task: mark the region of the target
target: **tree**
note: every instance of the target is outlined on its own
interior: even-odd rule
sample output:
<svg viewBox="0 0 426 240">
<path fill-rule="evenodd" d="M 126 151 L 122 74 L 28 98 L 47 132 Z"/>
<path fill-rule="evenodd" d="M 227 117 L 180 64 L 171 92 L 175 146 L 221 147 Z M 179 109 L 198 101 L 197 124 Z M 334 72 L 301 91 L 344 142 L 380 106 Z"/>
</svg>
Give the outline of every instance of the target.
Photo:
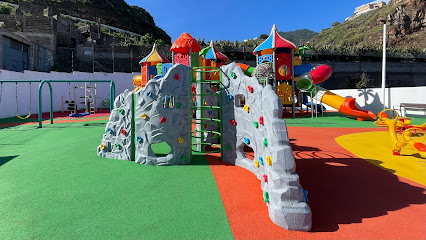
<svg viewBox="0 0 426 240">
<path fill-rule="evenodd" d="M 152 45 L 154 42 L 154 38 L 148 33 L 146 34 L 140 38 L 141 43 L 144 45 Z"/>
<path fill-rule="evenodd" d="M 165 41 L 161 39 L 156 39 L 155 42 L 158 47 L 164 46 L 165 45 Z"/>
<path fill-rule="evenodd" d="M 333 27 L 335 27 L 341 24 L 339 21 L 337 21 L 333 23 L 332 26 Z"/>
<path fill-rule="evenodd" d="M 259 37 L 259 39 L 267 39 L 269 36 L 266 34 L 261 34 Z"/>
</svg>

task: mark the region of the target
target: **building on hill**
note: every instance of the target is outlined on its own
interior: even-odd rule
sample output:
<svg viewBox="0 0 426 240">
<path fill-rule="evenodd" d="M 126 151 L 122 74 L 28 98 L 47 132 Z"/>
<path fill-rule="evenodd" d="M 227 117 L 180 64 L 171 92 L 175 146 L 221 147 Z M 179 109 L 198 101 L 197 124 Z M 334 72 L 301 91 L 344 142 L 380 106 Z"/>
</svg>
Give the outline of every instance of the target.
<svg viewBox="0 0 426 240">
<path fill-rule="evenodd" d="M 46 72 L 50 71 L 51 67 L 53 64 L 53 51 L 50 50 L 32 42 L 27 39 L 8 30 L 4 28 L 0 28 L 0 68 L 5 70 L 16 71 L 21 72 L 25 70 L 41 71 Z"/>
<path fill-rule="evenodd" d="M 355 9 L 354 14 L 350 17 L 345 19 L 345 21 L 354 19 L 355 18 L 362 14 L 378 9 L 386 5 L 387 4 L 383 1 L 374 1 L 360 6 Z"/>
</svg>

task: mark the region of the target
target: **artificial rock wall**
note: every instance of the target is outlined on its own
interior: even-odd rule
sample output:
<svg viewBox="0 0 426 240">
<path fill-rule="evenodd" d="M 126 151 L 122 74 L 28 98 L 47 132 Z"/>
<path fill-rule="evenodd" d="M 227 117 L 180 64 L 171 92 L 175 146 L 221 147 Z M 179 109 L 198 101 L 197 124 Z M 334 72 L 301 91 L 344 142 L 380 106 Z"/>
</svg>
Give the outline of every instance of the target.
<svg viewBox="0 0 426 240">
<path fill-rule="evenodd" d="M 295 170 L 295 163 L 287 132 L 286 124 L 282 117 L 282 106 L 280 100 L 270 85 L 263 87 L 255 77 L 247 77 L 237 64 L 233 63 L 223 67 L 222 117 L 223 161 L 243 167 L 252 172 L 260 179 L 264 200 L 268 207 L 269 215 L 273 222 L 282 227 L 290 230 L 309 231 L 311 227 L 311 211 L 305 199 L 305 193 L 300 185 L 298 176 Z M 144 88 L 134 93 L 127 90 L 117 97 L 101 144 L 98 148 L 98 156 L 127 160 L 134 160 L 139 163 L 151 165 L 173 165 L 190 163 L 191 139 L 191 112 L 190 107 L 191 99 L 190 68 L 182 65 L 178 64 L 173 66 L 164 77 L 150 80 Z M 152 144 L 166 142 L 172 150 L 164 156 L 156 156 L 151 148 Z M 243 151 L 246 145 L 254 149 L 254 159 L 250 160 Z M 216 105 L 215 98 L 207 96 L 201 104 L 210 105 Z M 203 117 L 216 118 L 215 112 L 203 111 Z M 200 126 L 205 130 L 216 130 L 215 125 Z M 215 92 L 205 85 L 203 90 L 207 95 Z"/>
<path fill-rule="evenodd" d="M 114 108 L 110 115 L 101 144 L 97 150 L 99 156 L 125 160 L 133 160 L 138 163 L 150 165 L 169 165 L 188 164 L 190 161 L 190 146 L 191 122 L 190 107 L 190 71 L 189 67 L 179 64 L 172 67 L 164 77 L 150 80 L 145 87 L 134 93 L 127 90 L 118 96 L 114 102 Z M 152 145 L 165 142 L 170 146 L 171 151 L 163 156 L 157 156 L 152 149 Z"/>
<path fill-rule="evenodd" d="M 290 230 L 309 231 L 311 227 L 311 211 L 305 199 L 305 192 L 300 185 L 293 153 L 289 141 L 286 124 L 282 117 L 282 103 L 270 85 L 264 86 L 260 84 L 256 78 L 246 76 L 238 65 L 233 63 L 222 67 L 223 72 L 222 79 L 224 88 L 222 105 L 223 139 L 223 161 L 243 167 L 254 173 L 260 179 L 265 201 L 268 207 L 270 217 L 273 222 L 282 227 Z M 254 159 L 250 160 L 243 151 L 246 145 L 253 149 Z"/>
</svg>

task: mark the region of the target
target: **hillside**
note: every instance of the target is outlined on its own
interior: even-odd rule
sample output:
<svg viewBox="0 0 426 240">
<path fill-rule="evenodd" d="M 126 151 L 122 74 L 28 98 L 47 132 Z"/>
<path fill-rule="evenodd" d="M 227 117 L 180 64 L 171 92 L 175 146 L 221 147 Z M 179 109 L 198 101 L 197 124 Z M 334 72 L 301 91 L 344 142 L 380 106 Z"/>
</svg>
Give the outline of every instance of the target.
<svg viewBox="0 0 426 240">
<path fill-rule="evenodd" d="M 392 0 L 388 5 L 379 9 L 364 14 L 352 20 L 347 21 L 341 24 L 333 24 L 334 27 L 324 30 L 310 41 L 310 47 L 315 50 L 323 50 L 335 52 L 380 52 L 382 48 L 382 43 L 383 25 L 379 19 L 387 19 L 388 47 L 388 51 L 393 52 L 426 53 L 426 17 L 425 19 L 426 4 L 426 0 Z"/>
<path fill-rule="evenodd" d="M 100 20 L 100 23 L 123 29 L 143 35 L 147 33 L 151 33 L 155 39 L 161 39 L 170 45 L 171 41 L 170 36 L 162 29 L 156 26 L 153 18 L 145 9 L 135 6 L 130 6 L 123 0 L 26 0 L 24 1 L 52 7 L 57 15 L 60 13 L 94 21 Z M 19 0 L 2 0 L 11 3 L 18 4 Z"/>
<path fill-rule="evenodd" d="M 318 35 L 318 33 L 310 30 L 308 29 L 300 29 L 300 30 L 285 32 L 279 32 L 279 33 L 281 36 L 297 45 L 303 45 L 317 35 Z"/>
</svg>

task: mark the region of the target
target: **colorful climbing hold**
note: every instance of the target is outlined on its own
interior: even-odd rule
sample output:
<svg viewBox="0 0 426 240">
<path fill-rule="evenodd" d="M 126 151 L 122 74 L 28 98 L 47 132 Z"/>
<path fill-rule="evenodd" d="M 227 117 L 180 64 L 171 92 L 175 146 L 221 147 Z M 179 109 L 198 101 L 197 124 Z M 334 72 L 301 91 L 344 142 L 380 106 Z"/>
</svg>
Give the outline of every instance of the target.
<svg viewBox="0 0 426 240">
<path fill-rule="evenodd" d="M 250 144 L 250 140 L 248 138 L 244 138 L 245 145 L 246 144 Z"/>
<path fill-rule="evenodd" d="M 180 79 L 179 74 L 176 73 L 174 76 L 174 78 L 175 80 L 179 80 Z"/>
<path fill-rule="evenodd" d="M 256 168 L 260 167 L 259 166 L 259 163 L 256 159 L 254 162 Z"/>
<path fill-rule="evenodd" d="M 152 92 L 150 91 L 148 91 L 147 94 L 148 97 L 151 97 L 152 96 Z"/>
<path fill-rule="evenodd" d="M 233 72 L 231 72 L 231 78 L 236 79 L 237 77 L 237 75 Z"/>
<path fill-rule="evenodd" d="M 137 136 L 136 141 L 137 139 L 137 142 L 141 143 L 142 141 L 142 137 L 141 136 Z"/>
<path fill-rule="evenodd" d="M 180 144 L 184 142 L 184 139 L 180 137 L 178 137 L 178 143 L 180 143 Z"/>
<path fill-rule="evenodd" d="M 111 127 L 110 129 L 109 127 L 106 131 L 107 133 L 111 133 L 112 131 Z"/>
<path fill-rule="evenodd" d="M 120 149 L 121 148 L 120 144 L 115 143 L 117 144 L 113 145 L 116 147 L 114 148 Z"/>
<path fill-rule="evenodd" d="M 124 109 L 119 109 L 119 112 L 122 116 L 125 112 Z"/>
<path fill-rule="evenodd" d="M 186 161 L 187 160 L 187 156 L 186 155 L 182 155 L 181 160 L 182 161 Z"/>
<path fill-rule="evenodd" d="M 259 119 L 259 123 L 263 125 L 264 124 L 264 120 L 263 116 L 260 116 Z"/>
<path fill-rule="evenodd" d="M 267 147 L 268 143 L 267 139 L 265 138 L 264 137 L 263 143 L 264 147 Z"/>
<path fill-rule="evenodd" d="M 248 113 L 249 113 L 249 109 L 250 109 L 248 105 L 244 105 L 244 110 Z"/>
<path fill-rule="evenodd" d="M 263 162 L 263 158 L 261 157 L 259 157 L 259 164 L 261 165 L 265 164 Z"/>
<path fill-rule="evenodd" d="M 232 100 L 233 98 L 233 96 L 231 94 L 227 94 L 227 98 L 228 100 Z"/>
<path fill-rule="evenodd" d="M 147 117 L 147 116 L 144 112 L 141 116 L 142 119 L 146 119 Z"/>
<path fill-rule="evenodd" d="M 100 147 L 101 150 L 105 149 L 105 145 L 103 144 L 101 144 Z"/>
<path fill-rule="evenodd" d="M 265 173 L 263 176 L 264 182 L 268 182 L 268 177 Z"/>
<path fill-rule="evenodd" d="M 234 126 L 236 125 L 236 121 L 234 120 L 230 120 L 231 125 L 235 125 Z"/>
<path fill-rule="evenodd" d="M 253 123 L 255 128 L 258 128 L 258 122 L 254 121 Z"/>
<path fill-rule="evenodd" d="M 206 102 L 204 102 L 204 105 L 207 106 L 209 104 Z"/>
<path fill-rule="evenodd" d="M 249 92 L 252 93 L 253 93 L 253 87 L 249 86 L 247 87 Z"/>
<path fill-rule="evenodd" d="M 210 116 L 211 115 L 213 114 L 213 111 L 210 111 L 208 112 Z"/>
<path fill-rule="evenodd" d="M 264 202 L 268 203 L 269 201 L 269 196 L 268 192 L 264 192 Z"/>
<path fill-rule="evenodd" d="M 205 130 L 208 126 L 207 124 L 204 124 L 204 125 Z"/>
<path fill-rule="evenodd" d="M 166 120 L 166 117 L 163 116 L 162 118 L 161 116 L 160 123 L 162 123 L 166 122 L 167 118 Z"/>
<path fill-rule="evenodd" d="M 182 104 L 181 103 L 177 103 L 176 107 L 177 109 L 181 109 Z"/>
<path fill-rule="evenodd" d="M 232 150 L 232 149 L 231 145 L 227 144 L 229 145 L 226 145 L 225 149 L 226 147 L 226 150 Z"/>
<path fill-rule="evenodd" d="M 121 129 L 121 131 L 120 132 L 124 135 L 126 135 L 126 130 L 125 129 Z"/>
<path fill-rule="evenodd" d="M 266 161 L 269 166 L 273 165 L 272 164 L 272 160 L 271 156 L 266 156 Z"/>
</svg>

